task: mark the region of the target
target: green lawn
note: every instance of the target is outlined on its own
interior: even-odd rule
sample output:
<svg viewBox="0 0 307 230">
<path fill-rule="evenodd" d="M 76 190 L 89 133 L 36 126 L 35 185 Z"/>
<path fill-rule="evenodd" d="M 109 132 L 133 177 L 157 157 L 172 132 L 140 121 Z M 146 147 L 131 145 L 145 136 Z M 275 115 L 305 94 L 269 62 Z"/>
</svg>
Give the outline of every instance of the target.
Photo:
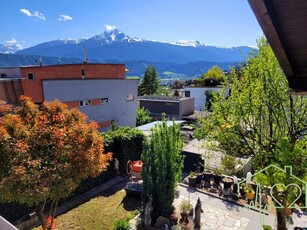
<svg viewBox="0 0 307 230">
<path fill-rule="evenodd" d="M 58 230 L 73 230 L 77 229 L 100 230 L 110 230 L 116 220 L 125 218 L 132 215 L 135 216 L 141 208 L 141 198 L 126 197 L 125 190 L 121 190 L 109 196 L 100 196 L 95 198 L 84 204 L 83 204 L 67 213 L 57 217 L 56 220 L 57 225 L 56 228 Z"/>
</svg>

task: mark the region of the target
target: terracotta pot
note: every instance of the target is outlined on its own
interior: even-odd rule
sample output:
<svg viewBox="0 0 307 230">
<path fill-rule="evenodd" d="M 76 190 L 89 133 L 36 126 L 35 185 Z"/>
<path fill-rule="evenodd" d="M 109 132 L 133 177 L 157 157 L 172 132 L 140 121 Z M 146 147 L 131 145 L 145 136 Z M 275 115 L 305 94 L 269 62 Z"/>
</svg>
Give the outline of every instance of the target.
<svg viewBox="0 0 307 230">
<path fill-rule="evenodd" d="M 223 179 L 224 189 L 232 188 L 231 187 L 231 186 L 233 183 L 233 179 L 229 178 L 225 178 Z"/>
</svg>

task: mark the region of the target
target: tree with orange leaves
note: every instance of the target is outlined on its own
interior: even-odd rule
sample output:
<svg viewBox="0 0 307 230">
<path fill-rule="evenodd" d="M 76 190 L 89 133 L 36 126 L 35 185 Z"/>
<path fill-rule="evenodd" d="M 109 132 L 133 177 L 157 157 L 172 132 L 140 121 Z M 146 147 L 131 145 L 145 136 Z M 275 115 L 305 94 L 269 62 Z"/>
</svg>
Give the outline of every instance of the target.
<svg viewBox="0 0 307 230">
<path fill-rule="evenodd" d="M 15 201 L 26 204 L 30 206 L 35 205 L 39 206 L 39 215 L 43 229 L 51 229 L 53 219 L 59 199 L 67 197 L 76 187 L 82 180 L 90 176 L 96 176 L 108 166 L 108 163 L 111 158 L 111 154 L 103 154 L 104 147 L 102 138 L 97 129 L 97 124 L 93 122 L 87 124 L 85 115 L 80 112 L 76 109 L 68 110 L 66 105 L 58 101 L 50 102 L 45 102 L 40 106 L 35 105 L 28 97 L 23 96 L 20 98 L 21 106 L 14 109 L 0 102 L 0 201 L 9 202 Z M 46 224 L 45 211 L 46 203 L 50 203 L 50 207 L 48 216 L 51 216 L 51 223 Z"/>
</svg>

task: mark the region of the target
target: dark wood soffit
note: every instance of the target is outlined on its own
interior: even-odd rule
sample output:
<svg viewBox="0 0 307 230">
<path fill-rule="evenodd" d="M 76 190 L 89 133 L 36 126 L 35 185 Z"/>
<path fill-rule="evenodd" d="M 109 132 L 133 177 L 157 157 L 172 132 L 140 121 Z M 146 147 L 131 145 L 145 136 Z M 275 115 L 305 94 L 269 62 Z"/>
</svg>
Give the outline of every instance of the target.
<svg viewBox="0 0 307 230">
<path fill-rule="evenodd" d="M 267 0 L 248 0 L 251 7 L 268 41 L 284 72 L 287 77 L 290 78 L 295 77 L 294 72 L 289 60 L 284 46 L 282 41 L 281 34 L 278 34 L 277 30 L 279 27 L 278 22 L 275 15 L 275 19 L 273 19 L 271 14 L 274 14 L 274 9 L 268 9 L 267 6 L 273 3 L 268 2 L 266 6 L 265 1 Z M 273 1 L 269 0 L 267 1 Z"/>
</svg>

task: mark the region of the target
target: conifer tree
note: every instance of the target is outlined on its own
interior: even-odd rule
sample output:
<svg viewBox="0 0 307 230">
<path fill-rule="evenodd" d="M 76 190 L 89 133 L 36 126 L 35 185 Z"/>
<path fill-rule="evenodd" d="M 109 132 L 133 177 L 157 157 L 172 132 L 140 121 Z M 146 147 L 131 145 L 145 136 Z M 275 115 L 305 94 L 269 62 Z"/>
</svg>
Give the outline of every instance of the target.
<svg viewBox="0 0 307 230">
<path fill-rule="evenodd" d="M 142 155 L 143 166 L 142 173 L 143 182 L 142 193 L 142 200 L 145 205 L 150 199 L 153 207 L 152 216 L 153 220 L 160 216 L 168 217 L 174 211 L 173 202 L 176 183 L 180 181 L 183 164 L 183 158 L 181 154 L 182 144 L 182 139 L 181 139 L 179 126 L 173 123 L 173 125 L 168 127 L 166 119 L 163 119 L 162 124 L 157 125 L 153 128 L 151 136 L 145 143 Z"/>
<path fill-rule="evenodd" d="M 142 82 L 139 87 L 139 95 L 152 95 L 156 93 L 160 85 L 159 81 L 159 77 L 155 67 L 153 66 L 148 66 L 145 71 L 144 76 Z"/>
</svg>

